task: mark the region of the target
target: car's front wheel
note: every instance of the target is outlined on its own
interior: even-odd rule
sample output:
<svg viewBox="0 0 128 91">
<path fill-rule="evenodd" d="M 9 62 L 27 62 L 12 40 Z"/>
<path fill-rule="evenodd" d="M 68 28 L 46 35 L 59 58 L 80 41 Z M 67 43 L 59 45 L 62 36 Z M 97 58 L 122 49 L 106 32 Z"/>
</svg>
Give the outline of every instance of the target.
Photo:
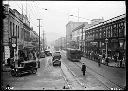
<svg viewBox="0 0 128 91">
<path fill-rule="evenodd" d="M 11 74 L 12 76 L 16 76 L 16 72 L 13 70 L 11 70 Z"/>
<path fill-rule="evenodd" d="M 21 72 L 17 72 L 16 75 L 18 77 L 22 76 L 21 75 Z"/>
</svg>

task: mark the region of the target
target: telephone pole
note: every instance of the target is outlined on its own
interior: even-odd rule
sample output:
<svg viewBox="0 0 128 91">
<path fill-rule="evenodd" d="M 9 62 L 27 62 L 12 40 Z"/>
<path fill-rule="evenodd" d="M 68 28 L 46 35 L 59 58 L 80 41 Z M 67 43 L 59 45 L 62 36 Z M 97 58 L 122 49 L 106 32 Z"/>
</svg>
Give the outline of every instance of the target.
<svg viewBox="0 0 128 91">
<path fill-rule="evenodd" d="M 44 37 L 45 39 L 44 34 L 44 29 L 43 32 L 43 50 L 44 52 L 45 42 L 44 39 L 45 41 Z"/>
<path fill-rule="evenodd" d="M 39 55 L 40 53 L 40 27 L 43 27 L 41 26 L 40 25 L 40 20 L 43 20 L 41 19 L 36 19 L 39 20 L 39 26 L 36 27 L 39 27 Z M 39 57 L 40 59 L 40 56 Z"/>
</svg>

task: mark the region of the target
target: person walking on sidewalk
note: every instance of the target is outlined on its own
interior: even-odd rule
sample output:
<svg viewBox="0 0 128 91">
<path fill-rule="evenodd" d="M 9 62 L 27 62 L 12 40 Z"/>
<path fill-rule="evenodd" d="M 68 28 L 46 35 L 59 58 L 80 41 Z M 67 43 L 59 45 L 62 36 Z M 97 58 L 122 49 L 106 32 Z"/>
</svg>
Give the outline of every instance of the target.
<svg viewBox="0 0 128 91">
<path fill-rule="evenodd" d="M 100 59 L 98 57 L 98 64 L 99 68 L 101 64 L 100 62 Z"/>
<path fill-rule="evenodd" d="M 118 57 L 119 63 L 119 67 L 122 67 L 122 64 L 123 56 L 121 52 L 120 51 Z"/>
<path fill-rule="evenodd" d="M 86 66 L 83 62 L 81 71 L 83 72 L 83 76 L 85 76 Z"/>
</svg>

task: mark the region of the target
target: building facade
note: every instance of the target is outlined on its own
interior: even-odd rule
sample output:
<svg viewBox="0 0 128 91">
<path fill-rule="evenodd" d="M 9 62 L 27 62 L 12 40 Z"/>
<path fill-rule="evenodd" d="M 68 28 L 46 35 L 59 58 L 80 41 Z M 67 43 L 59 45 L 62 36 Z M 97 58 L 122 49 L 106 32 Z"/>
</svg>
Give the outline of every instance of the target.
<svg viewBox="0 0 128 91">
<path fill-rule="evenodd" d="M 94 54 L 97 53 L 101 55 L 104 53 L 106 54 L 106 56 L 111 58 L 111 60 L 115 53 L 121 52 L 124 56 L 125 55 L 126 49 L 126 14 L 125 14 L 118 16 L 108 20 L 100 23 L 96 25 L 92 26 L 88 28 L 85 28 L 85 55 L 88 56 L 89 56 L 92 51 Z"/>
<path fill-rule="evenodd" d="M 3 55 L 3 59 L 6 61 L 8 58 L 16 56 L 15 55 L 15 51 L 18 56 L 18 54 L 19 50 L 23 50 L 24 49 L 28 46 L 32 46 L 30 45 L 34 46 L 31 43 L 30 32 L 32 29 L 30 27 L 30 23 L 26 15 L 20 14 L 16 9 L 12 9 L 8 7 L 10 6 L 7 4 L 2 5 L 5 7 L 6 16 L 7 17 L 3 19 L 3 44 L 4 50 Z M 35 34 L 36 36 L 37 39 L 37 34 Z"/>
<path fill-rule="evenodd" d="M 84 22 L 75 22 L 69 21 L 67 25 L 66 26 L 66 43 L 67 47 L 71 47 L 72 35 L 72 33 L 73 29 L 77 28 L 77 27 L 83 23 Z"/>
</svg>

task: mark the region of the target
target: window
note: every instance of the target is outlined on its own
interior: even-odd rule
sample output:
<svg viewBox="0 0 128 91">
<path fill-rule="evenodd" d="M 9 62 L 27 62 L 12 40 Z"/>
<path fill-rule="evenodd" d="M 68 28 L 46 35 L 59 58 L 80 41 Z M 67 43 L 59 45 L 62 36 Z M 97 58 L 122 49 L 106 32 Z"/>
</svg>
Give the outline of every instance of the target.
<svg viewBox="0 0 128 91">
<path fill-rule="evenodd" d="M 16 24 L 15 36 L 17 36 L 17 26 Z"/>
<path fill-rule="evenodd" d="M 124 35 L 124 33 L 125 29 L 124 31 L 125 27 L 124 22 L 121 22 L 119 28 L 119 37 L 123 37 Z"/>
<path fill-rule="evenodd" d="M 113 26 L 113 37 L 117 37 L 117 25 L 115 23 Z"/>
<path fill-rule="evenodd" d="M 19 37 L 19 25 L 18 27 L 18 39 Z"/>
<path fill-rule="evenodd" d="M 112 27 L 108 26 L 108 28 L 107 32 L 108 30 L 107 35 L 109 37 L 111 37 L 111 28 Z"/>
<path fill-rule="evenodd" d="M 14 36 L 15 27 L 14 26 L 15 26 L 13 22 L 13 33 L 12 35 Z"/>
<path fill-rule="evenodd" d="M 12 34 L 12 22 L 10 22 L 10 37 Z"/>
</svg>

